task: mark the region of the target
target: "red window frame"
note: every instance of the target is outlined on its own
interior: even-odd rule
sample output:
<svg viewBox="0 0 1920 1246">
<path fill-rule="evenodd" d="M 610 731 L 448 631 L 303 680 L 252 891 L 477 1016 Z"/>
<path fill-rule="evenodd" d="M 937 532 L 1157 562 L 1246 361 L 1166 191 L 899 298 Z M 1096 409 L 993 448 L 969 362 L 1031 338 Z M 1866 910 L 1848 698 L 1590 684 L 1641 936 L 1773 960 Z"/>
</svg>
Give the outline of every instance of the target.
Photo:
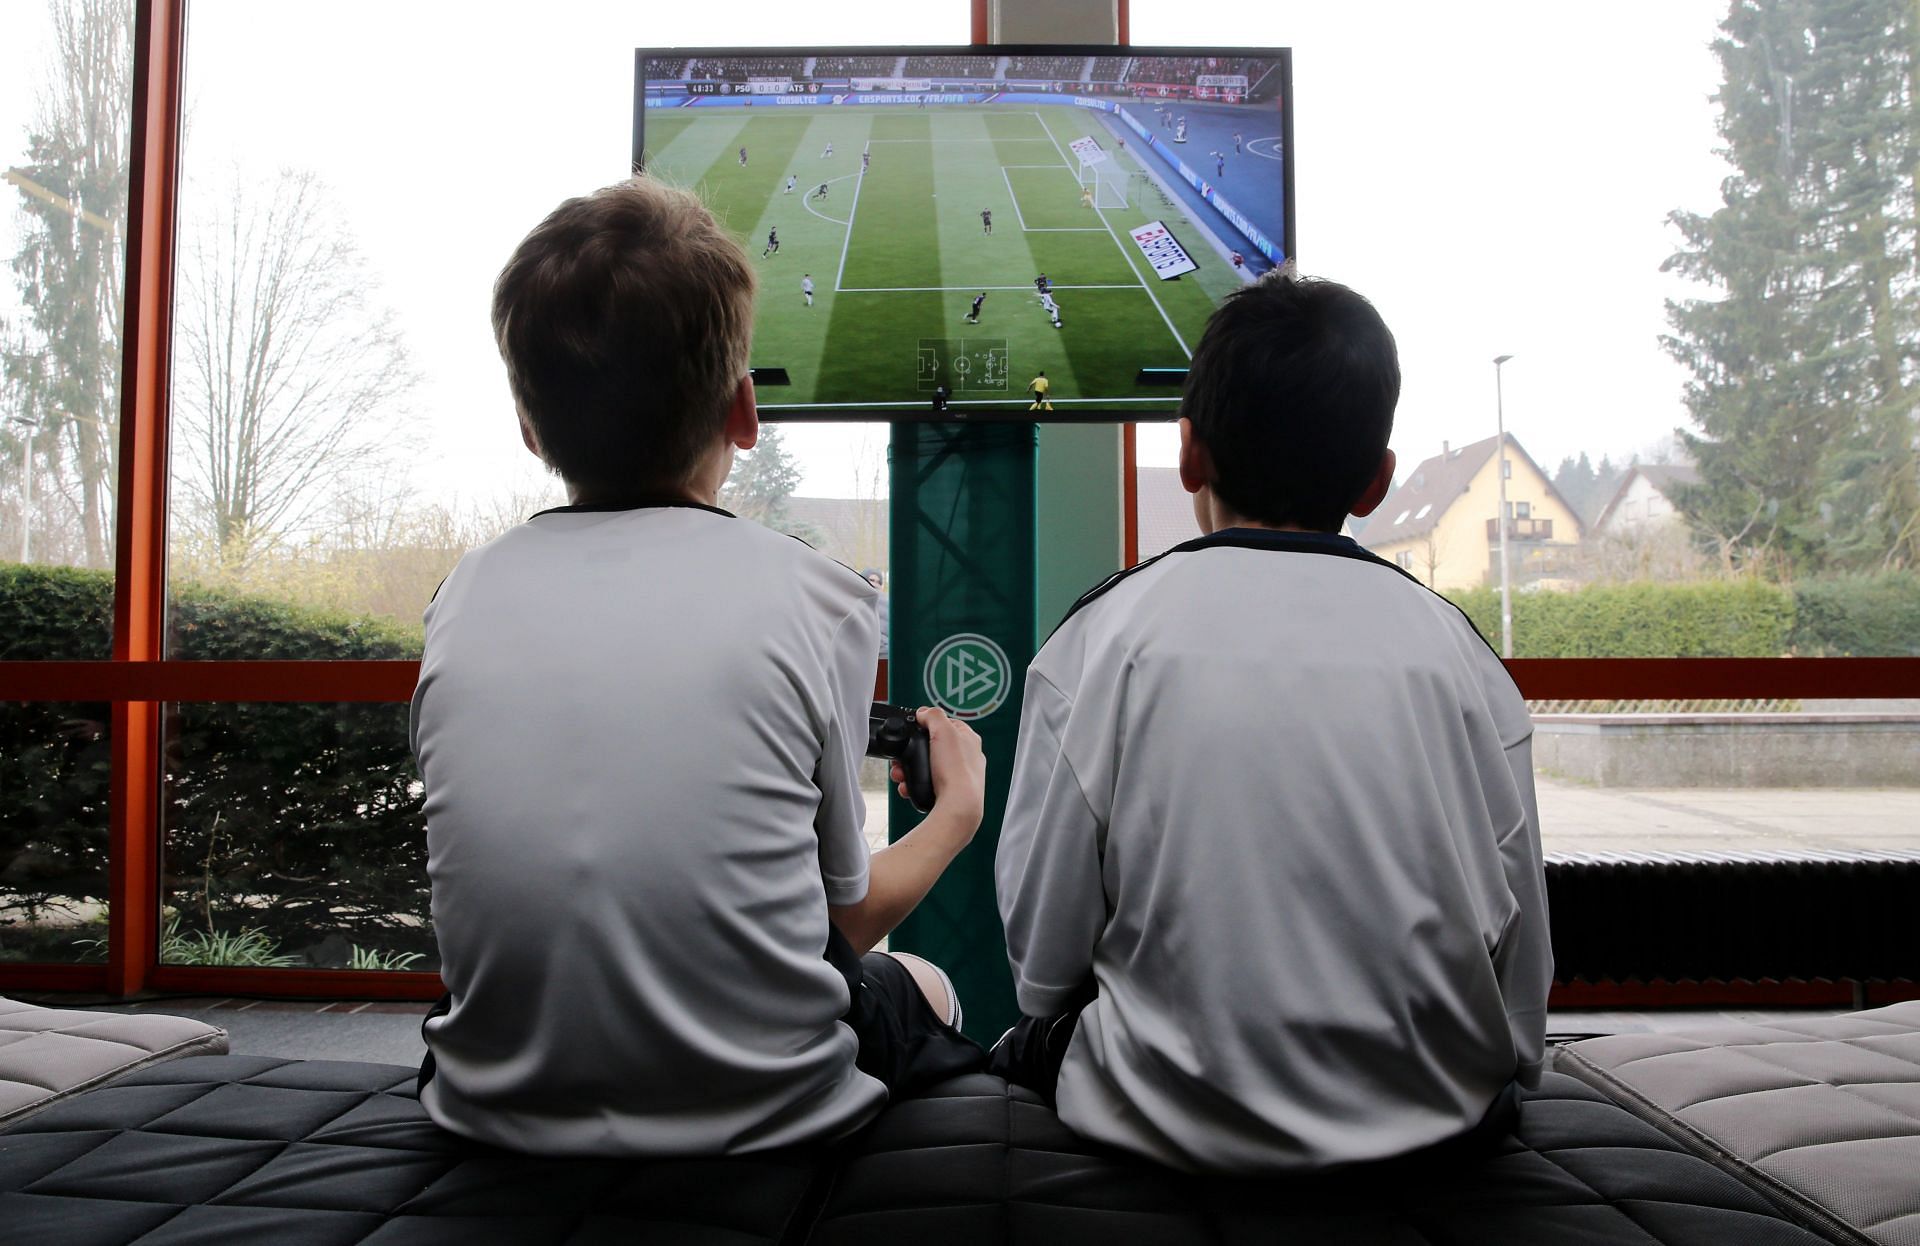
<svg viewBox="0 0 1920 1246">
<path fill-rule="evenodd" d="M 417 678 L 417 662 L 171 661 L 164 658 L 168 461 L 168 406 L 186 0 L 136 0 L 125 350 L 112 660 L 0 663 L 0 702 L 74 701 L 111 703 L 113 732 L 109 944 L 105 965 L 8 965 L 0 969 L 0 989 L 82 991 L 127 996 L 150 991 L 429 1000 L 443 989 L 437 974 L 171 966 L 158 963 L 161 711 L 167 702 L 408 702 Z M 1784 659 L 1513 659 L 1508 666 L 1529 699 L 1920 697 L 1920 658 Z M 1848 1002 L 1847 987 L 1816 984 L 1653 984 L 1559 987 L 1555 1003 Z M 1135 430 L 1126 425 L 1122 442 L 1125 556 L 1129 564 L 1138 560 Z M 990 0 L 971 0 L 973 42 L 988 42 Z M 1129 0 L 1116 0 L 1119 43 L 1129 41 Z M 876 696 L 885 695 L 886 669 L 882 662 Z"/>
</svg>

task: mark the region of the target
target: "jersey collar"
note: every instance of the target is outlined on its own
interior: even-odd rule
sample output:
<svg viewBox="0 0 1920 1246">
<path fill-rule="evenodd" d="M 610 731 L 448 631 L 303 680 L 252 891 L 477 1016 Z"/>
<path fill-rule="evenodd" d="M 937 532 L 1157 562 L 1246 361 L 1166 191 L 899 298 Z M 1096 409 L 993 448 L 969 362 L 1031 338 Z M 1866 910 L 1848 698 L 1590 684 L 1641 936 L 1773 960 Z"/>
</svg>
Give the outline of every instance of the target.
<svg viewBox="0 0 1920 1246">
<path fill-rule="evenodd" d="M 1110 576 L 1078 599 L 1063 618 L 1062 623 L 1130 576 L 1170 556 L 1214 548 L 1244 548 L 1345 557 L 1382 566 L 1418 584 L 1420 580 L 1404 569 L 1366 550 L 1351 538 L 1339 533 L 1305 532 L 1238 527 L 1225 529 L 1187 541 Z"/>
<path fill-rule="evenodd" d="M 573 504 L 549 508 L 535 513 L 530 519 L 550 514 L 623 512 L 633 510 L 655 508 L 680 508 L 701 510 L 728 518 L 738 517 L 734 513 L 718 507 L 686 499 L 667 497 L 639 497 L 614 501 Z"/>
</svg>

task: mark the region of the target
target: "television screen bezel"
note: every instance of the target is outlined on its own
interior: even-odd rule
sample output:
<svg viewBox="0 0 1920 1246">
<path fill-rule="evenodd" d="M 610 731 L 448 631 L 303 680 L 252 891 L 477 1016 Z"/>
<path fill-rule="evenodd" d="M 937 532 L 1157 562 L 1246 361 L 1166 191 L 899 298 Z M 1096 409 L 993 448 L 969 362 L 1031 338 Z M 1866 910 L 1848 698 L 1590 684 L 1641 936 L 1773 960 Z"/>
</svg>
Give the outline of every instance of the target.
<svg viewBox="0 0 1920 1246">
<path fill-rule="evenodd" d="M 1283 212 L 1281 246 L 1286 264 L 1297 261 L 1292 47 L 997 43 L 968 45 L 736 46 L 637 47 L 634 51 L 633 115 L 629 172 L 634 176 L 644 171 L 646 63 L 649 57 L 914 56 L 1217 56 L 1271 58 L 1279 64 Z M 944 411 L 935 412 L 930 401 L 926 410 L 847 403 L 824 411 L 795 412 L 761 409 L 761 420 L 770 423 L 869 423 L 932 422 L 1106 424 L 1171 422 L 1179 417 L 1176 409 L 1143 413 L 1136 409 L 1081 409 L 1044 412 L 982 409 L 951 402 Z M 1178 393 L 1167 398 L 1177 405 Z"/>
</svg>

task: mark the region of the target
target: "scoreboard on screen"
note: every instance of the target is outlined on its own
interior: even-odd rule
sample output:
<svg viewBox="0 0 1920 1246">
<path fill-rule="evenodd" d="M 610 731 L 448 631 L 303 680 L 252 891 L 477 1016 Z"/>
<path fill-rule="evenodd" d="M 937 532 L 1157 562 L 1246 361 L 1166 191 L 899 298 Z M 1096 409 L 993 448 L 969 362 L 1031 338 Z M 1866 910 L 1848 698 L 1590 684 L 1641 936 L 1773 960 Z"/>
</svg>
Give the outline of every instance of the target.
<svg viewBox="0 0 1920 1246">
<path fill-rule="evenodd" d="M 763 95 L 818 94 L 820 87 L 818 82 L 796 82 L 790 78 L 756 78 L 739 81 L 689 81 L 684 85 L 690 95 Z"/>
<path fill-rule="evenodd" d="M 1248 78 L 1242 74 L 1204 74 L 1197 77 L 1195 84 L 1195 97 L 1199 99 L 1218 100 L 1229 103 L 1240 103 L 1246 96 L 1249 85 Z"/>
</svg>

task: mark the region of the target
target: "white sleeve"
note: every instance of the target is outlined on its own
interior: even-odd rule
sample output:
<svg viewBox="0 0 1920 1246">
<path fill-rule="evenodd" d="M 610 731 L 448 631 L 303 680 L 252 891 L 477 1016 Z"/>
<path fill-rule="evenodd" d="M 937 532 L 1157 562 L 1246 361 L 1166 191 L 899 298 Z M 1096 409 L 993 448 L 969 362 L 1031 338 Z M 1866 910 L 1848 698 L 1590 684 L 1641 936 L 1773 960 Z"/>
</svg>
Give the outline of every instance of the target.
<svg viewBox="0 0 1920 1246">
<path fill-rule="evenodd" d="M 1495 951 L 1495 967 L 1519 1064 L 1518 1080 L 1529 1088 L 1537 1086 L 1544 1063 L 1548 996 L 1553 977 L 1553 959 L 1531 749 L 1530 732 L 1504 750 L 1521 801 L 1524 819 L 1500 840 L 1499 853 L 1506 882 L 1517 904 L 1516 916 Z"/>
<path fill-rule="evenodd" d="M 866 748 L 868 722 L 877 672 L 878 620 L 869 602 L 862 599 L 842 621 L 833 638 L 828 671 L 830 713 L 817 776 L 822 798 L 815 817 L 821 871 L 829 905 L 844 906 L 861 902 L 868 892 L 869 851 L 864 834 L 866 805 L 859 787 L 859 767 Z"/>
<path fill-rule="evenodd" d="M 1093 951 L 1107 918 L 1099 848 L 1102 828 L 1061 745 L 1073 703 L 1037 670 L 1029 670 L 1009 794 L 995 864 L 996 884 L 1018 1004 L 1025 1015 L 1043 1017 L 1060 1013 L 1091 975 Z"/>
</svg>

